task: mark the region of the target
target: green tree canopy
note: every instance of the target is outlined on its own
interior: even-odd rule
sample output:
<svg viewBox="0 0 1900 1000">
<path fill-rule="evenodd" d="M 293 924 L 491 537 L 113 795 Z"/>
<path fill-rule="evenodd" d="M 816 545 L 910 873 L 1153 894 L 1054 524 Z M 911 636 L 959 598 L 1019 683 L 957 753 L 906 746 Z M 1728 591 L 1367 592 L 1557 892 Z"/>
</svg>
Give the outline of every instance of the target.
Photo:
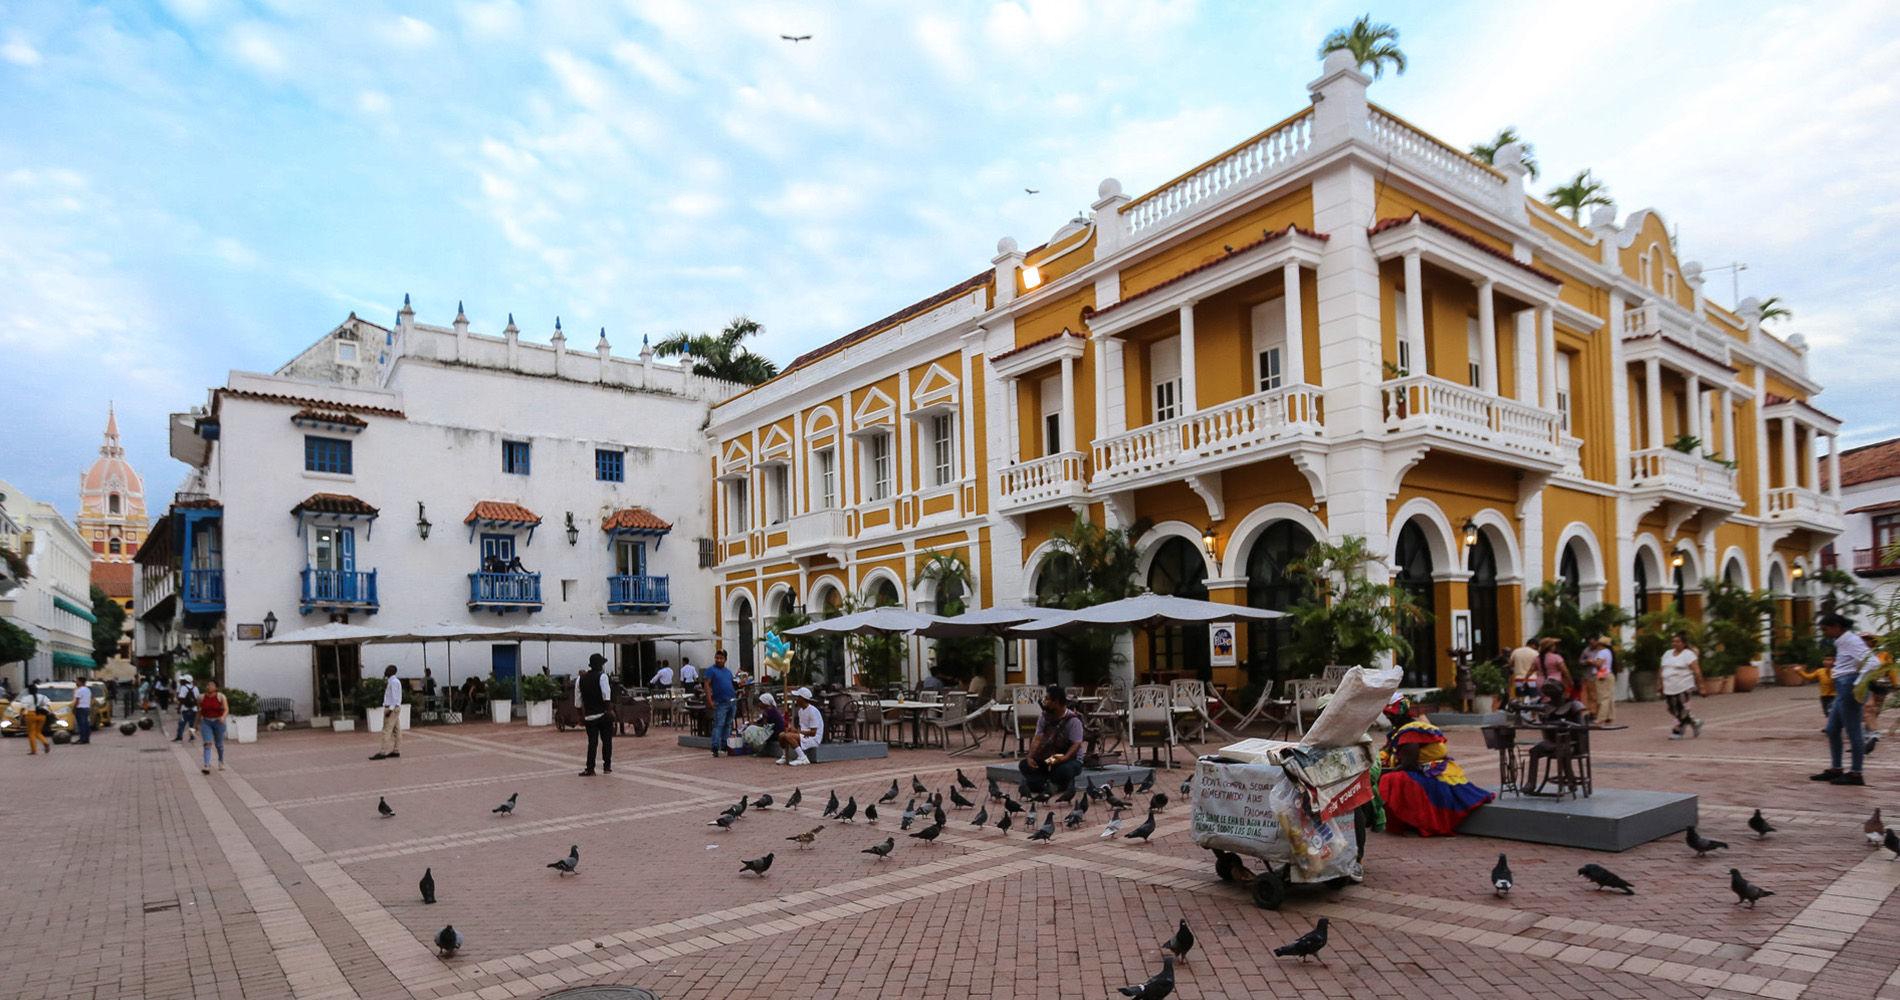
<svg viewBox="0 0 1900 1000">
<path fill-rule="evenodd" d="M 0 664 L 26 661 L 31 659 L 37 651 L 37 641 L 25 630 L 4 619 L 0 619 Z"/>
<path fill-rule="evenodd" d="M 1552 207 L 1560 211 L 1568 211 L 1574 221 L 1580 221 L 1582 210 L 1591 206 L 1614 204 L 1608 196 L 1607 186 L 1593 178 L 1590 171 L 1586 169 L 1579 172 L 1567 182 L 1552 188 L 1546 195 L 1546 201 Z"/>
<path fill-rule="evenodd" d="M 1336 29 L 1325 38 L 1318 52 L 1322 59 L 1333 51 L 1346 50 L 1352 53 L 1361 69 L 1370 67 L 1375 77 L 1381 77 L 1386 64 L 1392 65 L 1401 76 L 1407 68 L 1407 58 L 1398 46 L 1399 30 L 1391 25 L 1382 23 L 1371 23 L 1369 13 L 1355 20 L 1349 28 Z"/>
<path fill-rule="evenodd" d="M 1490 141 L 1473 144 L 1469 149 L 1470 155 L 1488 164 L 1495 165 L 1495 157 L 1499 149 L 1508 144 L 1517 143 L 1521 150 L 1521 160 L 1533 180 L 1539 178 L 1540 172 L 1534 153 L 1534 146 L 1523 141 L 1516 131 L 1514 126 L 1505 126 L 1499 130 L 1496 136 Z"/>
<path fill-rule="evenodd" d="M 126 611 L 121 605 L 109 597 L 102 588 L 95 584 L 90 587 L 91 607 L 95 620 L 92 625 L 93 658 L 96 665 L 102 666 L 115 655 L 122 640 Z"/>
<path fill-rule="evenodd" d="M 719 334 L 697 334 L 678 333 L 653 345 L 655 354 L 665 357 L 681 355 L 694 358 L 694 372 L 699 375 L 752 385 L 760 384 L 776 376 L 778 369 L 775 363 L 744 346 L 744 340 L 763 333 L 763 325 L 744 316 L 737 316 Z"/>
</svg>

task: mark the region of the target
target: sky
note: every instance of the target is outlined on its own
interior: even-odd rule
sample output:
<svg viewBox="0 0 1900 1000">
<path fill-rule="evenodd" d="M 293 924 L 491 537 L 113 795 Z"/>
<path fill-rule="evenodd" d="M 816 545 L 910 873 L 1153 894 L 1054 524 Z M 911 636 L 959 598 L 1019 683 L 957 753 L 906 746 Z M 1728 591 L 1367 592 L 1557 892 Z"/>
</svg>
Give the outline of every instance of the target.
<svg viewBox="0 0 1900 1000">
<path fill-rule="evenodd" d="M 838 3 L 659 0 L 476 0 L 406 4 L 333 0 L 165 0 L 153 3 L 0 0 L 0 399 L 0 477 L 75 514 L 78 476 L 95 458 L 109 403 L 158 510 L 186 471 L 166 455 L 166 414 L 200 403 L 229 370 L 272 371 L 353 312 L 387 325 L 407 293 L 421 322 L 448 325 L 462 301 L 476 332 L 498 333 L 512 312 L 527 340 L 546 341 L 556 319 L 582 344 L 603 328 L 617 353 L 635 354 L 641 337 L 716 330 L 741 313 L 766 326 L 757 348 L 780 362 L 984 269 L 1003 235 L 1033 247 L 1094 200 L 1098 182 L 1112 175 L 1135 195 L 1302 108 L 1322 37 L 1364 11 L 1367 3 L 1138 0 Z M 1512 124 L 1535 148 L 1547 186 L 1586 167 L 1607 184 L 1621 214 L 1653 206 L 1678 233 L 1683 255 L 1712 269 L 1740 261 L 1739 296 L 1780 295 L 1795 315 L 1770 329 L 1806 335 L 1823 408 L 1845 419 L 1848 445 L 1900 435 L 1900 417 L 1887 399 L 1900 364 L 1900 90 L 1900 5 L 1873 0 L 1818 3 L 1595 1 L 1582 22 L 1574 5 L 1435 1 L 1374 4 L 1371 14 L 1398 27 L 1410 69 L 1374 82 L 1371 99 L 1461 148 Z M 1733 302 L 1730 272 L 1710 271 L 1706 293 Z"/>
</svg>

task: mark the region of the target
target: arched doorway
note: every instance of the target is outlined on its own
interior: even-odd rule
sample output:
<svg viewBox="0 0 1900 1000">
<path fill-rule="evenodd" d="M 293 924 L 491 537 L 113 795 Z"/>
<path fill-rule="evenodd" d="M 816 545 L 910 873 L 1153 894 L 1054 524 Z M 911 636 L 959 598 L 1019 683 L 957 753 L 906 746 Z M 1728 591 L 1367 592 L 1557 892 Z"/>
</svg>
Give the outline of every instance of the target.
<svg viewBox="0 0 1900 1000">
<path fill-rule="evenodd" d="M 1649 599 L 1650 595 L 1649 576 L 1645 561 L 1640 554 L 1634 559 L 1632 571 L 1633 587 L 1633 602 L 1632 615 L 1638 618 L 1649 612 Z"/>
<path fill-rule="evenodd" d="M 1679 613 L 1686 613 L 1687 594 L 1686 575 L 1683 566 L 1677 565 L 1673 571 L 1673 610 Z"/>
<path fill-rule="evenodd" d="M 840 635 L 824 638 L 818 664 L 821 683 L 842 685 L 845 681 L 846 665 L 844 640 Z M 833 587 L 824 587 L 817 596 L 816 607 L 809 612 L 814 620 L 823 620 L 837 617 L 843 613 L 841 592 Z"/>
<path fill-rule="evenodd" d="M 1078 567 L 1073 557 L 1066 552 L 1053 552 L 1045 558 L 1038 569 L 1036 580 L 1036 604 L 1041 607 L 1065 607 L 1064 598 L 1069 588 L 1075 584 L 1078 573 Z M 1024 682 L 1039 684 L 1061 683 L 1067 685 L 1071 680 L 1061 640 L 1051 638 L 1034 640 L 1033 661 L 1035 665 L 1033 674 L 1026 673 Z"/>
<path fill-rule="evenodd" d="M 1284 611 L 1310 594 L 1310 588 L 1301 579 L 1288 575 L 1287 566 L 1304 556 L 1314 539 L 1306 529 L 1294 521 L 1282 520 L 1269 525 L 1254 541 L 1246 562 L 1248 578 L 1247 603 L 1255 609 Z M 1286 663 L 1282 651 L 1293 639 L 1292 618 L 1249 624 L 1249 680 L 1255 683 L 1285 680 Z"/>
<path fill-rule="evenodd" d="M 1406 626 L 1404 637 L 1411 646 L 1410 655 L 1399 659 L 1407 686 L 1437 686 L 1436 667 L 1437 657 L 1435 629 L 1432 620 L 1435 610 L 1432 578 L 1434 571 L 1430 549 L 1424 533 L 1415 520 L 1406 522 L 1400 532 L 1395 550 L 1396 582 L 1425 614 L 1423 620 Z"/>
<path fill-rule="evenodd" d="M 1150 565 L 1147 584 L 1154 594 L 1207 600 L 1205 559 L 1195 545 L 1180 537 L 1171 537 L 1161 543 Z M 1211 671 L 1207 625 L 1158 627 L 1150 644 L 1149 669 L 1151 674 L 1167 674 L 1211 680 Z"/>
<path fill-rule="evenodd" d="M 1564 596 L 1580 607 L 1580 601 L 1582 582 L 1580 564 L 1577 548 L 1578 542 L 1573 540 L 1565 546 L 1560 559 L 1558 574 Z"/>
<path fill-rule="evenodd" d="M 752 604 L 748 598 L 741 596 L 734 602 L 738 628 L 738 666 L 740 671 L 752 675 L 757 675 L 754 663 L 755 655 L 755 624 Z"/>
<path fill-rule="evenodd" d="M 1471 664 L 1483 663 L 1497 656 L 1501 650 L 1500 628 L 1498 610 L 1498 580 L 1496 552 L 1488 536 L 1481 530 L 1468 556 L 1469 579 L 1467 589 L 1471 623 Z"/>
</svg>

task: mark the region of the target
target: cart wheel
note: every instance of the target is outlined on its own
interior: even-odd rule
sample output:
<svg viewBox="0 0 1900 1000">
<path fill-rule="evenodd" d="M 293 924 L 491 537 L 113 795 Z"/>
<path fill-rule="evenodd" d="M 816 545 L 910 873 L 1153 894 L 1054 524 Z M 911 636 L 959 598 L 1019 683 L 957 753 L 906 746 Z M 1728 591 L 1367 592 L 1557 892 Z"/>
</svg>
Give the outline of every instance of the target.
<svg viewBox="0 0 1900 1000">
<path fill-rule="evenodd" d="M 1285 900 L 1287 893 L 1286 885 L 1278 876 L 1271 872 L 1262 872 L 1252 881 L 1252 891 L 1255 904 L 1262 909 L 1278 910 Z"/>
</svg>

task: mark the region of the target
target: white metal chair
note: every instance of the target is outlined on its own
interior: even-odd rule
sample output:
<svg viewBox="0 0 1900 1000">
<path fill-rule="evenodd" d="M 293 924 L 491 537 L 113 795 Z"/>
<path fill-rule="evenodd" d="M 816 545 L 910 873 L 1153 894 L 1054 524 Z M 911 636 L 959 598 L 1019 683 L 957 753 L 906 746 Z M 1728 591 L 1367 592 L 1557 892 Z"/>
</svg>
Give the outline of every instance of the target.
<svg viewBox="0 0 1900 1000">
<path fill-rule="evenodd" d="M 1337 687 L 1337 682 L 1320 677 L 1295 679 L 1287 682 L 1287 699 L 1292 702 L 1292 716 L 1296 724 L 1296 731 L 1302 738 L 1304 734 L 1303 713 L 1309 710 L 1318 711 L 1317 701 L 1320 696 L 1332 693 Z"/>
<path fill-rule="evenodd" d="M 1170 687 L 1161 685 L 1143 685 L 1135 688 L 1132 693 L 1128 718 L 1129 724 L 1127 744 L 1135 754 L 1139 763 L 1139 749 L 1145 747 L 1158 749 L 1165 747 L 1168 752 L 1168 768 L 1175 768 L 1174 751 L 1177 741 L 1173 725 L 1173 713 Z M 1157 751 L 1153 763 L 1158 767 L 1160 758 Z"/>
<path fill-rule="evenodd" d="M 1010 731 L 1016 739 L 1016 755 L 1021 756 L 1027 753 L 1028 742 L 1033 738 L 1041 709 L 1041 705 L 1046 689 L 1036 685 L 1014 685 L 1006 689 L 1013 709 L 1010 714 Z"/>
<path fill-rule="evenodd" d="M 1342 682 L 1347 672 L 1352 669 L 1352 665 L 1329 665 L 1324 667 L 1321 677 L 1325 680 L 1333 684 L 1335 691 L 1338 684 Z"/>
<path fill-rule="evenodd" d="M 1176 679 L 1170 683 L 1170 697 L 1173 708 L 1193 708 L 1193 715 L 1182 715 L 1177 734 L 1182 739 L 1196 744 L 1205 742 L 1209 720 L 1206 711 L 1208 692 L 1206 682 L 1196 679 Z"/>
<path fill-rule="evenodd" d="M 1294 703 L 1284 698 L 1273 700 L 1274 682 L 1266 681 L 1255 704 L 1243 714 L 1231 702 L 1225 702 L 1216 717 L 1222 719 L 1230 716 L 1235 720 L 1228 728 L 1210 720 L 1211 727 L 1227 739 L 1238 739 L 1248 726 L 1263 719 L 1269 727 L 1269 739 L 1295 731 L 1298 724 Z"/>
</svg>

